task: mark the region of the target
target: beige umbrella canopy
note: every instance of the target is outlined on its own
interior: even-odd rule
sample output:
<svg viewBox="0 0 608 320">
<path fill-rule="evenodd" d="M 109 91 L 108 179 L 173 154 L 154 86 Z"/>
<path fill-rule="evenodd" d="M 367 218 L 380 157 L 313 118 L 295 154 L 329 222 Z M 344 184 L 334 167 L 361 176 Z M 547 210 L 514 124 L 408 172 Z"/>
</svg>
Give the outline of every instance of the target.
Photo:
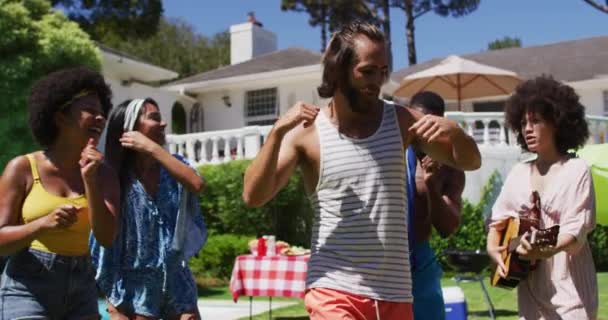
<svg viewBox="0 0 608 320">
<path fill-rule="evenodd" d="M 458 100 L 458 109 L 461 110 L 461 100 L 490 96 L 505 95 L 511 94 L 515 88 L 521 81 L 514 72 L 485 65 L 453 55 L 443 60 L 438 64 L 427 69 L 409 75 L 403 78 L 398 89 L 392 94 L 395 96 L 410 98 L 418 92 L 427 90 L 432 91 L 440 95 L 446 100 Z"/>
</svg>

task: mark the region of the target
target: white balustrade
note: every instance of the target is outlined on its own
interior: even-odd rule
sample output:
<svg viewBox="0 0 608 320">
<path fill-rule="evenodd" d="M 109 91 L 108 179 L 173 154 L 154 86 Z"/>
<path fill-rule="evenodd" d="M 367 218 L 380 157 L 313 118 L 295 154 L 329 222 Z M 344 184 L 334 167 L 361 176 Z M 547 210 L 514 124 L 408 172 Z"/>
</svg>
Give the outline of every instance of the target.
<svg viewBox="0 0 608 320">
<path fill-rule="evenodd" d="M 249 126 L 237 129 L 205 132 L 176 135 L 171 134 L 167 135 L 167 144 L 170 152 L 179 154 L 187 158 L 193 165 L 216 164 L 242 159 L 251 159 L 259 152 L 261 145 L 267 138 L 272 126 Z M 504 116 L 502 112 L 447 112 L 446 117 L 457 121 L 469 135 L 473 136 L 477 143 L 486 147 L 516 145 L 516 137 L 511 131 L 506 129 Z M 595 144 L 608 142 L 608 117 L 587 116 L 590 134 L 589 143 Z"/>
<path fill-rule="evenodd" d="M 236 158 L 234 159 L 239 160 L 243 159 L 243 137 L 242 135 L 238 135 L 236 139 L 237 139 L 237 143 Z"/>
<path fill-rule="evenodd" d="M 262 143 L 266 138 L 272 127 L 273 126 L 250 126 L 237 129 L 183 134 L 179 135 L 171 134 L 167 134 L 167 144 L 170 152 L 179 154 L 187 158 L 189 162 L 194 165 L 211 164 L 219 164 L 239 159 L 252 158 L 258 153 Z"/>
<path fill-rule="evenodd" d="M 498 120 L 499 128 L 499 144 L 502 145 L 507 145 L 506 134 L 505 122 L 504 119 L 500 119 Z"/>
<path fill-rule="evenodd" d="M 446 112 L 445 116 L 460 123 L 465 123 L 466 125 L 465 131 L 474 138 L 478 144 L 487 146 L 494 145 L 506 145 L 511 141 L 507 141 L 507 137 L 504 131 L 504 116 L 502 112 Z"/>
</svg>

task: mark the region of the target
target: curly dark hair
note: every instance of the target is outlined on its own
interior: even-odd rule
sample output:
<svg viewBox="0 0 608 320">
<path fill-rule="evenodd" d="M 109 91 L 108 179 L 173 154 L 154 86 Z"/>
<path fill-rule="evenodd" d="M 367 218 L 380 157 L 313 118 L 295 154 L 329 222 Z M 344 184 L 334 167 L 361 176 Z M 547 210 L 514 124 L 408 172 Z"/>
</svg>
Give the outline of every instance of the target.
<svg viewBox="0 0 608 320">
<path fill-rule="evenodd" d="M 102 107 L 105 116 L 107 115 L 112 106 L 111 102 L 112 94 L 111 90 L 101 74 L 85 67 L 74 67 L 53 72 L 36 82 L 32 88 L 28 101 L 28 123 L 34 138 L 42 147 L 47 147 L 54 143 L 59 131 L 53 119 L 55 112 L 60 112 L 63 106 L 68 103 L 78 94 L 84 90 L 88 90 L 96 92 Z"/>
<path fill-rule="evenodd" d="M 506 123 L 516 134 L 518 143 L 524 150 L 529 151 L 525 142 L 525 138 L 522 133 L 521 122 L 527 112 L 539 113 L 543 118 L 555 127 L 555 144 L 558 151 L 562 154 L 567 154 L 569 150 L 578 148 L 584 145 L 589 136 L 589 131 L 585 116 L 585 108 L 579 101 L 579 97 L 571 87 L 555 80 L 549 76 L 544 75 L 524 82 L 517 87 L 514 94 L 508 100 L 506 106 Z"/>
<path fill-rule="evenodd" d="M 348 79 L 349 69 L 356 63 L 357 55 L 355 51 L 355 38 L 360 35 L 364 35 L 372 41 L 386 44 L 386 40 L 383 32 L 375 25 L 363 22 L 357 20 L 349 24 L 345 25 L 338 31 L 334 33 L 324 54 L 322 60 L 323 68 L 322 83 L 317 89 L 319 96 L 323 98 L 330 98 L 341 85 L 348 83 Z"/>
</svg>

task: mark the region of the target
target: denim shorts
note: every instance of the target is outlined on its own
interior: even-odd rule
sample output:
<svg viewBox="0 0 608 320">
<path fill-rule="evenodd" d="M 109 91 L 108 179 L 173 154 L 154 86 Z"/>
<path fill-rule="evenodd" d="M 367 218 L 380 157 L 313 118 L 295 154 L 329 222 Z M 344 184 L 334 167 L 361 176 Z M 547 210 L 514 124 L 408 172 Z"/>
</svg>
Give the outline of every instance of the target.
<svg viewBox="0 0 608 320">
<path fill-rule="evenodd" d="M 19 319 L 98 319 L 99 317 L 94 273 L 89 256 L 64 256 L 32 249 L 24 249 L 10 257 L 1 278 L 0 297 L 0 320 Z"/>
</svg>

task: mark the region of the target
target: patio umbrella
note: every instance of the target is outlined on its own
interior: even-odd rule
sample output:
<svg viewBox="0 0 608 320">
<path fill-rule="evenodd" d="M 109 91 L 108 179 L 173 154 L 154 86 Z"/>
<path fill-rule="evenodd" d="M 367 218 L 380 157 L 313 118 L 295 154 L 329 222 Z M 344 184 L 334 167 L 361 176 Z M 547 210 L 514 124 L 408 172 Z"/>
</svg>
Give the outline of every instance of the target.
<svg viewBox="0 0 608 320">
<path fill-rule="evenodd" d="M 426 90 L 433 91 L 448 100 L 458 100 L 458 110 L 461 110 L 461 100 L 488 96 L 507 95 L 513 92 L 515 88 L 521 81 L 514 72 L 482 64 L 453 55 L 443 60 L 438 64 L 429 68 L 409 75 L 403 78 L 398 89 L 392 94 L 395 96 L 410 98 L 418 92 Z"/>
<path fill-rule="evenodd" d="M 587 145 L 578 151 L 577 153 L 579 157 L 587 161 L 591 168 L 595 194 L 596 206 L 596 220 L 597 224 L 608 225 L 608 197 L 605 196 L 608 192 L 608 144 L 601 144 Z"/>
</svg>

